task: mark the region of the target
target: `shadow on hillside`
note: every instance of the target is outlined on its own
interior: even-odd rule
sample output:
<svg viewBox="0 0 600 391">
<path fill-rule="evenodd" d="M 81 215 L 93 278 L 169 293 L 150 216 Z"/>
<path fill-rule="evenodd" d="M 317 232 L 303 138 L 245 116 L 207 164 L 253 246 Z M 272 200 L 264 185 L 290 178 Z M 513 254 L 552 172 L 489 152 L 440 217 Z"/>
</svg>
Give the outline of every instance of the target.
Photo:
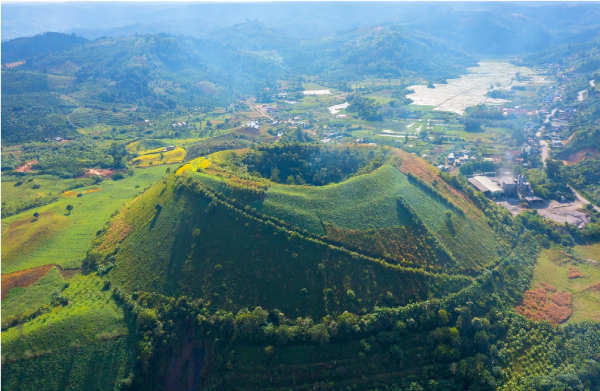
<svg viewBox="0 0 600 391">
<path fill-rule="evenodd" d="M 157 208 L 157 209 L 156 213 L 151 222 L 149 228 L 151 230 L 153 230 L 156 223 L 161 213 L 162 209 L 162 206 L 161 208 Z"/>
</svg>

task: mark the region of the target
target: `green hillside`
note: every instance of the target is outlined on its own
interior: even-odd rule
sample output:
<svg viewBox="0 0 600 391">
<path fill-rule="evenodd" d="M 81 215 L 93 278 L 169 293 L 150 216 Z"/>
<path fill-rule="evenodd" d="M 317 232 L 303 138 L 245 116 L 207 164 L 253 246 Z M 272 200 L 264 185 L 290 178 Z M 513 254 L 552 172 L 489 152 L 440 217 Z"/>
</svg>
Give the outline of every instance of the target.
<svg viewBox="0 0 600 391">
<path fill-rule="evenodd" d="M 262 173 L 277 172 L 284 178 L 291 172 L 297 178 L 312 178 L 315 171 L 322 176 L 332 177 L 327 170 L 328 156 L 337 154 L 322 146 L 317 159 L 304 161 L 301 156 L 312 156 L 297 147 L 288 146 L 240 152 L 221 164 L 227 169 L 224 174 L 217 163 L 202 172 L 190 172 L 190 176 L 208 186 L 253 208 L 258 212 L 287 223 L 291 227 L 335 242 L 359 252 L 409 266 L 449 271 L 475 271 L 497 260 L 497 239 L 480 211 L 460 193 L 448 186 L 430 172 L 426 163 L 399 150 L 358 148 L 364 162 L 354 165 L 337 162 L 340 167 L 353 167 L 359 173 L 342 182 L 318 186 L 285 185 L 257 179 L 255 170 L 249 179 L 241 179 L 242 186 L 265 186 L 264 195 L 246 200 L 235 191 L 240 185 L 237 174 L 227 177 L 227 172 L 237 169 L 235 161 L 252 162 L 258 160 L 261 164 L 243 166 L 250 170 L 254 167 Z M 248 154 L 263 154 L 263 159 L 251 159 Z M 267 154 L 274 155 L 274 159 L 264 159 Z M 355 156 L 349 152 L 342 156 Z M 369 173 L 359 174 L 379 167 Z M 318 164 L 324 165 L 319 171 Z M 303 170 L 309 170 L 308 176 Z"/>
<path fill-rule="evenodd" d="M 2 318 L 11 317 L 20 312 L 38 308 L 38 316 L 2 332 L 2 390 L 19 390 L 42 389 L 48 390 L 69 389 L 80 389 L 84 385 L 90 389 L 117 389 L 129 375 L 134 361 L 132 341 L 126 337 L 129 333 L 122 306 L 112 299 L 113 290 L 96 275 L 81 276 L 77 275 L 67 280 L 67 285 L 55 268 L 45 276 L 14 299 L 8 298 L 2 302 Z"/>
<path fill-rule="evenodd" d="M 459 213 L 453 213 L 451 226 L 455 229 L 451 233 L 445 215 L 446 211 L 455 212 L 452 207 L 444 204 L 438 196 L 427 191 L 408 179 L 406 175 L 391 165 L 385 165 L 373 173 L 355 177 L 343 183 L 320 187 L 309 187 L 276 185 L 269 188 L 264 199 L 251 204 L 262 212 L 319 235 L 332 235 L 335 230 L 352 230 L 359 231 L 405 227 L 412 230 L 412 217 L 422 221 L 429 231 L 457 256 L 457 260 L 466 268 L 483 266 L 496 258 L 494 236 L 491 230 L 486 224 L 476 225 L 468 221 Z M 398 197 L 406 201 L 411 211 L 398 202 Z M 474 240 L 483 245 L 473 246 Z"/>
<path fill-rule="evenodd" d="M 363 311 L 375 305 L 389 303 L 406 303 L 448 293 L 469 283 L 469 278 L 437 275 L 414 269 L 403 268 L 310 238 L 265 219 L 246 213 L 192 179 L 172 176 L 152 188 L 116 216 L 106 231 L 100 236 L 86 262 L 98 268 L 114 268 L 110 273 L 111 281 L 128 292 L 140 291 L 160 293 L 169 296 L 187 295 L 201 298 L 214 307 L 235 310 L 259 305 L 269 308 L 277 308 L 287 314 L 308 315 L 319 317 L 329 313 L 340 313 L 347 308 Z M 436 288 L 443 285 L 448 291 Z"/>
</svg>

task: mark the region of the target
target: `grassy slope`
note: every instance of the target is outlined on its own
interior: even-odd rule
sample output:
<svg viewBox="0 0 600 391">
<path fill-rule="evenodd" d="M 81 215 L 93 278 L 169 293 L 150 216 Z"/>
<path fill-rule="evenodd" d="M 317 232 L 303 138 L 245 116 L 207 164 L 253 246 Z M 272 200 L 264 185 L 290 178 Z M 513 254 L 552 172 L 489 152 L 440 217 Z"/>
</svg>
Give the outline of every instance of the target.
<svg viewBox="0 0 600 391">
<path fill-rule="evenodd" d="M 54 267 L 44 276 L 28 288 L 16 288 L 23 293 L 16 295 L 10 293 L 6 300 L 2 300 L 2 318 L 5 319 L 13 317 L 24 317 L 32 315 L 43 306 L 50 304 L 51 295 L 56 291 L 61 291 L 64 287 L 64 280 L 57 268 Z"/>
<path fill-rule="evenodd" d="M 159 148 L 146 151 L 138 157 L 131 160 L 130 165 L 138 167 L 149 167 L 153 165 L 159 165 L 166 164 L 179 163 L 183 161 L 187 152 L 183 148 L 179 147 L 169 151 L 164 151 L 164 147 L 159 147 Z"/>
<path fill-rule="evenodd" d="M 557 250 L 549 249 L 542 252 L 539 257 L 535 266 L 533 279 L 531 283 L 532 287 L 536 286 L 540 281 L 555 286 L 559 292 L 569 292 L 573 294 L 572 315 L 567 322 L 574 322 L 586 320 L 600 321 L 600 291 L 594 291 L 585 289 L 593 285 L 600 283 L 600 265 L 586 262 L 576 262 L 571 258 L 562 253 Z M 600 245 L 596 244 L 591 246 L 576 247 L 576 251 L 580 251 L 585 254 L 592 252 L 598 254 Z M 586 278 L 567 279 L 568 270 L 573 267 L 579 270 Z"/>
<path fill-rule="evenodd" d="M 410 186 L 405 176 L 392 166 L 384 166 L 375 172 L 350 179 L 342 183 L 319 187 L 274 185 L 270 187 L 264 200 L 255 205 L 259 211 L 286 221 L 294 225 L 320 235 L 325 235 L 324 223 L 331 223 L 340 228 L 353 229 L 387 228 L 407 224 L 411 219 L 405 211 L 396 212 L 396 198 L 403 188 Z"/>
<path fill-rule="evenodd" d="M 388 290 L 394 294 L 394 303 L 405 303 L 426 298 L 435 288 L 428 274 L 406 270 L 353 256 L 347 252 L 333 249 L 282 231 L 272 225 L 247 217 L 238 211 L 219 205 L 207 213 L 209 198 L 184 191 L 175 191 L 173 177 L 155 186 L 133 202 L 113 219 L 111 227 L 97 242 L 94 251 L 109 258 L 114 255 L 115 268 L 111 273 L 111 280 L 128 291 L 138 290 L 153 291 L 169 295 L 185 294 L 202 298 L 219 307 L 233 310 L 260 305 L 270 309 L 277 308 L 288 314 L 309 315 L 318 317 L 350 308 L 356 311 L 371 308 L 382 301 Z M 350 288 L 356 293 L 356 299 L 351 299 L 347 293 Z M 328 289 L 332 289 L 329 298 L 324 292 Z M 159 212 L 155 206 L 160 203 L 162 207 Z"/>
<path fill-rule="evenodd" d="M 3 209 L 9 212 L 35 204 L 36 202 L 49 200 L 61 194 L 66 188 L 80 182 L 80 179 L 58 179 L 49 175 L 44 175 L 36 176 L 34 181 L 26 182 L 19 186 L 15 186 L 20 178 L 15 176 L 10 176 L 2 175 L 2 191 L 1 193 Z M 36 184 L 40 186 L 39 188 L 33 188 Z"/>
<path fill-rule="evenodd" d="M 61 293 L 70 303 L 65 306 L 60 306 L 20 326 L 14 327 L 2 333 L 2 390 L 34 390 L 96 389 L 100 390 L 119 389 L 121 381 L 129 376 L 135 359 L 133 341 L 126 337 L 127 333 L 123 311 L 112 298 L 112 290 L 104 290 L 102 280 L 94 275 L 84 276 L 78 275 L 68 280 L 70 285 Z M 18 299 L 23 296 L 36 285 L 30 287 Z"/>
<path fill-rule="evenodd" d="M 103 190 L 88 193 L 80 197 L 67 197 L 61 196 L 57 202 L 28 211 L 2 220 L 2 274 L 47 264 L 56 264 L 66 268 L 78 268 L 96 233 L 106 222 L 112 213 L 145 188 L 156 182 L 165 172 L 165 166 L 135 170 L 135 175 L 119 181 L 107 180 L 97 185 L 78 189 L 82 194 L 86 189 L 99 188 Z M 74 208 L 70 215 L 66 215 L 66 207 L 70 203 Z M 41 214 L 37 222 L 32 216 L 35 211 Z"/>
<path fill-rule="evenodd" d="M 26 323 L 21 326 L 10 328 L 2 333 L 2 354 L 9 357 L 16 358 L 22 357 L 28 351 L 32 354 L 53 352 L 70 345 L 85 345 L 97 342 L 106 337 L 114 337 L 127 334 L 124 321 L 124 315 L 123 311 L 112 298 L 112 291 L 104 289 L 103 281 L 95 275 L 84 276 L 77 275 L 68 280 L 69 285 L 61 294 L 69 301 L 68 305 L 55 307 L 49 312 L 45 313 Z"/>
<path fill-rule="evenodd" d="M 119 338 L 83 346 L 72 346 L 33 358 L 16 360 L 11 362 L 5 362 L 2 367 L 2 390 L 20 391 L 33 390 L 118 390 L 122 379 L 127 378 L 132 368 L 134 357 L 133 358 L 131 347 L 127 345 L 127 339 Z"/>
<path fill-rule="evenodd" d="M 454 232 L 450 231 L 444 222 L 444 213 L 451 209 L 433 195 L 408 180 L 405 174 L 392 166 L 386 165 L 372 173 L 352 178 L 342 183 L 319 187 L 274 185 L 270 187 L 264 200 L 255 204 L 258 210 L 319 235 L 325 235 L 324 223 L 329 223 L 337 228 L 358 230 L 378 229 L 412 225 L 408 213 L 397 206 L 397 198 L 400 194 L 415 210 L 419 217 L 455 257 L 465 269 L 476 269 L 489 263 L 497 257 L 493 232 L 473 206 L 464 199 L 449 191 L 445 195 L 457 200 L 456 204 L 466 209 L 467 213 L 463 216 L 455 213 L 453 217 Z"/>
</svg>

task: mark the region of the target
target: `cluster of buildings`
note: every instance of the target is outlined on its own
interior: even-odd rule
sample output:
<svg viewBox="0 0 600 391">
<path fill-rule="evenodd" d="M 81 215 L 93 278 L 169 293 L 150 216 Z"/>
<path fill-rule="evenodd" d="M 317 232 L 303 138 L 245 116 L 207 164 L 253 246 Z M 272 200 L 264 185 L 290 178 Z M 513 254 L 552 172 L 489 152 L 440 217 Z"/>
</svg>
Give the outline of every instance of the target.
<svg viewBox="0 0 600 391">
<path fill-rule="evenodd" d="M 530 184 L 523 175 L 518 175 L 516 179 L 511 177 L 502 177 L 502 178 L 482 176 L 475 176 L 467 180 L 477 189 L 489 197 L 500 197 L 504 196 L 510 198 L 518 198 L 522 201 L 530 205 L 534 205 L 543 202 L 542 198 L 536 196 L 533 192 Z"/>
<path fill-rule="evenodd" d="M 261 128 L 260 127 L 260 122 L 258 121 L 250 121 L 246 123 L 246 127 L 257 129 Z"/>
<path fill-rule="evenodd" d="M 469 154 L 470 152 L 466 150 L 461 150 L 456 152 L 451 152 L 447 155 L 446 160 L 446 164 L 449 166 L 453 166 L 457 167 L 467 162 L 476 160 L 476 156 L 470 156 Z"/>
</svg>

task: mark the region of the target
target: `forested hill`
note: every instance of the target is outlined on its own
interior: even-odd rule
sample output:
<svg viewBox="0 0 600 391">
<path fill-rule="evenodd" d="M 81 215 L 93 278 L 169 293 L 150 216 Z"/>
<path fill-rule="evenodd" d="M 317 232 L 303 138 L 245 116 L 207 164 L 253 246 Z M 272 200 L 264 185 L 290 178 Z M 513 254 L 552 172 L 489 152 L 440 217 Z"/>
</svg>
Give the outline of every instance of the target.
<svg viewBox="0 0 600 391">
<path fill-rule="evenodd" d="M 284 79 L 294 79 L 307 75 L 318 75 L 323 82 L 333 83 L 371 77 L 407 77 L 414 79 L 442 80 L 466 72 L 466 67 L 475 65 L 474 59 L 458 50 L 452 49 L 433 38 L 409 32 L 403 28 L 381 26 L 342 32 L 319 40 L 299 41 L 255 23 L 250 22 L 233 27 L 209 40 L 163 34 L 151 35 L 135 35 L 86 41 L 73 35 L 51 34 L 13 40 L 2 45 L 3 59 L 18 60 L 27 59 L 25 63 L 2 70 L 2 128 L 5 142 L 20 142 L 55 137 L 75 137 L 77 124 L 70 120 L 74 111 L 82 107 L 115 113 L 125 111 L 130 114 L 134 106 L 138 112 L 162 112 L 180 107 L 202 107 L 227 106 L 238 97 L 251 95 Z"/>
<path fill-rule="evenodd" d="M 522 61 L 524 65 L 544 65 L 555 64 L 561 66 L 573 67 L 576 72 L 584 73 L 597 71 L 600 67 L 600 34 L 597 34 L 594 39 L 584 42 L 576 43 L 572 43 L 556 46 L 542 51 L 529 54 L 523 57 Z"/>
<path fill-rule="evenodd" d="M 48 32 L 43 34 L 32 37 L 22 38 L 18 38 L 2 43 L 1 51 L 2 57 L 2 64 L 6 64 L 26 60 L 30 58 L 70 49 L 76 46 L 82 45 L 90 41 L 72 34 L 67 34 Z"/>
<path fill-rule="evenodd" d="M 334 35 L 304 45 L 290 63 L 298 72 L 303 68 L 312 73 L 323 72 L 336 75 L 357 77 L 365 75 L 383 77 L 395 77 L 403 75 L 416 75 L 441 79 L 452 77 L 465 72 L 466 67 L 477 65 L 475 59 L 464 52 L 433 37 L 422 33 L 412 31 L 397 25 L 379 25 L 371 27 L 338 32 Z"/>
<path fill-rule="evenodd" d="M 151 77 L 154 71 L 180 72 L 185 70 L 197 80 L 203 79 L 222 85 L 244 90 L 247 85 L 259 80 L 274 80 L 284 75 L 315 75 L 325 71 L 324 77 L 344 78 L 369 76 L 386 77 L 404 74 L 437 78 L 455 77 L 464 72 L 466 67 L 475 65 L 474 59 L 465 53 L 423 33 L 415 33 L 398 26 L 377 26 L 340 32 L 319 39 L 302 41 L 287 35 L 282 31 L 270 29 L 260 23 L 246 22 L 222 30 L 209 39 L 202 40 L 187 36 L 172 36 L 166 34 L 105 38 L 80 46 L 83 41 L 77 37 L 60 34 L 39 36 L 14 40 L 3 45 L 3 56 L 13 47 L 37 48 L 43 42 L 54 39 L 58 41 L 43 45 L 50 49 L 45 56 L 38 56 L 24 64 L 21 69 L 41 71 L 84 79 L 104 77 L 112 78 L 132 68 Z M 34 56 L 23 49 L 10 54 L 10 58 L 20 59 Z M 63 43 L 66 36 L 73 40 L 71 51 Z"/>
</svg>

